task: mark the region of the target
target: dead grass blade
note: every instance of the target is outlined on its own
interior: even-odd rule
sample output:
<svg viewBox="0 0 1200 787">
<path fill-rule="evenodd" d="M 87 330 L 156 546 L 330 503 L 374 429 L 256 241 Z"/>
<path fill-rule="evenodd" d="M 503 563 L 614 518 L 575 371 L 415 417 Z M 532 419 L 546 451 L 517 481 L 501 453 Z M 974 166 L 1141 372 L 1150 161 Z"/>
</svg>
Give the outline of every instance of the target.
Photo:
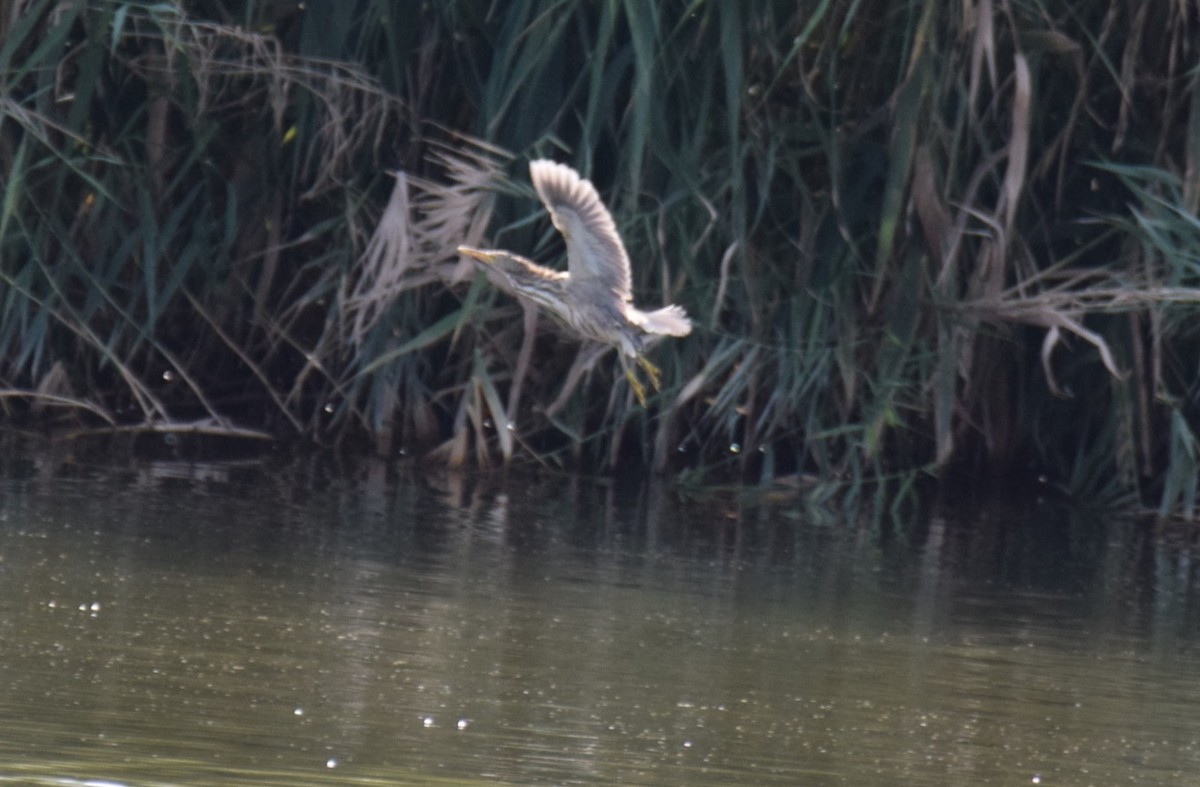
<svg viewBox="0 0 1200 787">
<path fill-rule="evenodd" d="M 355 346 L 360 348 L 399 294 L 435 283 L 451 284 L 465 279 L 472 269 L 468 262 L 461 260 L 454 250 L 459 245 L 478 245 L 490 219 L 494 191 L 503 181 L 501 162 L 507 154 L 482 142 L 461 137 L 462 146 L 454 149 L 445 146 L 434 153 L 432 161 L 446 171 L 446 180 L 426 180 L 411 178 L 403 172 L 396 173 L 392 194 L 365 249 L 345 283 L 342 299 L 342 335 Z"/>
<path fill-rule="evenodd" d="M 1014 230 L 1016 213 L 1023 194 L 1030 139 L 1032 87 L 1028 63 L 1024 55 L 1018 52 L 1014 56 L 1014 90 L 1011 117 L 1011 135 L 1008 148 L 1007 163 L 1003 186 L 1002 214 L 1005 234 L 1011 237 Z"/>
</svg>

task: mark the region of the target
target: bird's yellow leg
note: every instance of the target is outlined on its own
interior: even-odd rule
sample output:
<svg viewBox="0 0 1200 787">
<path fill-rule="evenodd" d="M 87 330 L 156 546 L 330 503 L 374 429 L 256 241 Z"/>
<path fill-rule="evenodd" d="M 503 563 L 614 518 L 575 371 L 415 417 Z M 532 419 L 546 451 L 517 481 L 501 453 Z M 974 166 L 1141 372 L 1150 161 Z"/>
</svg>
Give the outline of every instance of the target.
<svg viewBox="0 0 1200 787">
<path fill-rule="evenodd" d="M 646 373 L 655 391 L 661 390 L 661 370 L 641 354 L 636 357 L 638 363 Z"/>
<path fill-rule="evenodd" d="M 645 395 L 645 388 L 637 378 L 633 369 L 627 367 L 624 369 L 626 378 L 640 405 L 645 408 L 646 404 Z"/>
</svg>

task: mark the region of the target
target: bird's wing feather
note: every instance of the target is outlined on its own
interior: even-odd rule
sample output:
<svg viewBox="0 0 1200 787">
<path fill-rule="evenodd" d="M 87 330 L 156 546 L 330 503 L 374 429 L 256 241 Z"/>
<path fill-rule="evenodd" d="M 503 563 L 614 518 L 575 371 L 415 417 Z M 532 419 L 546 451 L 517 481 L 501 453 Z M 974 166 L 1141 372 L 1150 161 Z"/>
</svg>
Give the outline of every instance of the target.
<svg viewBox="0 0 1200 787">
<path fill-rule="evenodd" d="M 550 213 L 555 226 L 566 239 L 569 272 L 572 279 L 580 285 L 600 284 L 625 302 L 631 300 L 630 263 L 612 217 L 593 186 L 568 166 L 547 160 L 537 160 L 530 163 L 531 180 L 540 198 Z"/>
</svg>

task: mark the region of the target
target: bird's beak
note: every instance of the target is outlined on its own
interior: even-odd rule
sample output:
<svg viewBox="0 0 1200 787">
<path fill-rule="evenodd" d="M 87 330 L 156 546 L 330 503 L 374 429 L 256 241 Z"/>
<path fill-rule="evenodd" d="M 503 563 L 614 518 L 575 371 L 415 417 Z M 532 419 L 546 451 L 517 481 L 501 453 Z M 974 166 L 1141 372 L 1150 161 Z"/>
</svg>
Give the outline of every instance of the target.
<svg viewBox="0 0 1200 787">
<path fill-rule="evenodd" d="M 495 259 L 495 254 L 467 246 L 457 246 L 457 252 L 459 253 L 485 263 L 489 264 L 493 263 Z"/>
</svg>

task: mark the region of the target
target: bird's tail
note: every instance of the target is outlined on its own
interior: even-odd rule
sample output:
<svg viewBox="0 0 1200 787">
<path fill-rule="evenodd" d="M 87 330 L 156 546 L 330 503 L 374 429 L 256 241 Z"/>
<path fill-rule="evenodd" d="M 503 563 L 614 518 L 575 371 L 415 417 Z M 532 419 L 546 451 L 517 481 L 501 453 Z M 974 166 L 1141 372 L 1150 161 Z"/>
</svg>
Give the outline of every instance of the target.
<svg viewBox="0 0 1200 787">
<path fill-rule="evenodd" d="M 692 328 L 692 324 L 683 308 L 676 305 L 672 305 L 652 312 L 640 312 L 640 327 L 648 333 L 681 337 L 689 334 Z"/>
</svg>

